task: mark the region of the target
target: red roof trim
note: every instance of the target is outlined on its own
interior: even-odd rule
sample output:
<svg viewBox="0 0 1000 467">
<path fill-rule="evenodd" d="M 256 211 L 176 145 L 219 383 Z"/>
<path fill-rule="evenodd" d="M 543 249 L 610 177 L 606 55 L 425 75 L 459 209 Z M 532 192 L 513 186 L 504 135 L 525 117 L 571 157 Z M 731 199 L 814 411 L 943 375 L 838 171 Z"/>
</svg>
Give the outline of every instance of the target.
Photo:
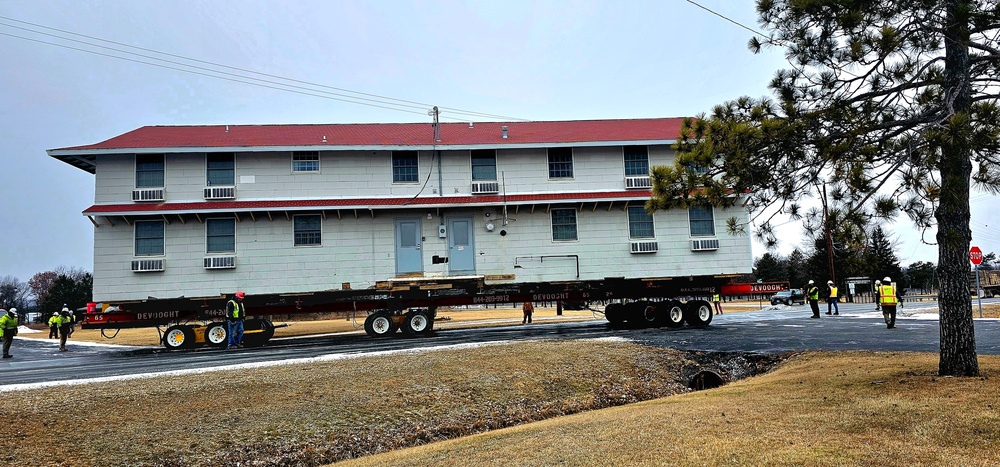
<svg viewBox="0 0 1000 467">
<path fill-rule="evenodd" d="M 652 195 L 648 190 L 578 193 L 534 194 L 508 195 L 505 200 L 503 196 L 493 195 L 425 197 L 413 198 L 366 198 L 344 199 L 293 200 L 257 201 L 213 201 L 182 203 L 147 203 L 100 205 L 94 205 L 84 211 L 84 215 L 121 215 L 135 213 L 162 213 L 209 211 L 235 211 L 276 210 L 310 208 L 321 209 L 347 209 L 377 207 L 381 208 L 404 207 L 417 207 L 441 205 L 488 205 L 555 202 L 572 203 L 598 200 L 647 199 Z"/>
<path fill-rule="evenodd" d="M 519 145 L 573 143 L 674 141 L 679 138 L 683 117 L 649 119 L 520 122 L 440 123 L 440 141 L 435 141 L 431 123 L 363 124 L 163 126 L 142 127 L 99 143 L 51 150 L 73 152 L 77 151 L 191 148 L 313 147 L 320 150 L 324 147 L 377 146 L 458 146 L 483 145 L 499 147 Z"/>
</svg>

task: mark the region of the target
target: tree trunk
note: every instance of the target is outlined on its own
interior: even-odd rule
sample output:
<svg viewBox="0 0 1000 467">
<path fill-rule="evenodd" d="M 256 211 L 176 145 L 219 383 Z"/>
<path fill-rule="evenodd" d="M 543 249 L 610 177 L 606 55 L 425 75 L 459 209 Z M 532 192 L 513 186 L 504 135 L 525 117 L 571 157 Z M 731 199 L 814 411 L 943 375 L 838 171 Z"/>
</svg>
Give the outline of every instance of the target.
<svg viewBox="0 0 1000 467">
<path fill-rule="evenodd" d="M 969 199 L 972 153 L 965 129 L 970 115 L 971 103 L 968 18 L 966 0 L 946 0 L 945 52 L 944 89 L 945 105 L 950 107 L 948 118 L 943 124 L 949 134 L 942 141 L 939 169 L 941 176 L 941 199 L 936 213 L 939 259 L 938 263 L 940 326 L 940 345 L 939 374 L 943 376 L 979 376 L 970 293 L 968 284 L 969 272 L 968 252 L 971 240 Z"/>
</svg>

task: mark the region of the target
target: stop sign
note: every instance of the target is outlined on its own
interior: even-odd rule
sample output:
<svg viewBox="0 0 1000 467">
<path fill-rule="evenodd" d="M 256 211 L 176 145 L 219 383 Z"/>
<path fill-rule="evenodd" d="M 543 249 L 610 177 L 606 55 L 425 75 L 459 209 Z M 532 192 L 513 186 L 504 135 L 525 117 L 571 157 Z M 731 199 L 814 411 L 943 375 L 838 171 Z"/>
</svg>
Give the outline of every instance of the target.
<svg viewBox="0 0 1000 467">
<path fill-rule="evenodd" d="M 982 252 L 978 246 L 972 246 L 969 253 L 970 260 L 973 264 L 978 265 L 982 262 L 983 256 Z"/>
</svg>

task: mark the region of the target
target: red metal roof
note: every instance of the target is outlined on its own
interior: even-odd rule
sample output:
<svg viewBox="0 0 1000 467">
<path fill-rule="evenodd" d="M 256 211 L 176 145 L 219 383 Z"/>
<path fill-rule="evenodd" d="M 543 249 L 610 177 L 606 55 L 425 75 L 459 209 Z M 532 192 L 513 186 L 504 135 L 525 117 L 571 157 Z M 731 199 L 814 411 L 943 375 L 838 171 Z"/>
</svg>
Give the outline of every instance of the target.
<svg viewBox="0 0 1000 467">
<path fill-rule="evenodd" d="M 166 213 L 217 211 L 223 210 L 232 211 L 277 210 L 312 208 L 316 209 L 365 208 L 369 206 L 392 207 L 415 207 L 445 205 L 495 205 L 504 204 L 593 202 L 597 200 L 620 200 L 631 199 L 646 200 L 652 195 L 649 190 L 631 190 L 625 191 L 574 193 L 525 194 L 505 196 L 493 195 L 424 197 L 414 198 L 369 198 L 256 201 L 212 201 L 181 203 L 138 203 L 107 205 L 94 205 L 84 211 L 84 215 L 123 215 L 135 213 Z"/>
<path fill-rule="evenodd" d="M 310 146 L 373 146 L 424 146 L 434 144 L 433 129 L 431 123 L 400 123 L 396 124 L 313 124 L 257 125 L 169 126 L 146 126 L 96 144 L 63 148 L 52 151 L 78 151 L 158 148 Z M 562 143 L 652 141 L 672 141 L 678 139 L 683 118 L 673 118 L 528 122 L 477 122 L 470 127 L 470 123 L 441 123 L 439 145 L 504 145 Z M 503 126 L 508 127 L 507 138 L 503 139 Z"/>
</svg>

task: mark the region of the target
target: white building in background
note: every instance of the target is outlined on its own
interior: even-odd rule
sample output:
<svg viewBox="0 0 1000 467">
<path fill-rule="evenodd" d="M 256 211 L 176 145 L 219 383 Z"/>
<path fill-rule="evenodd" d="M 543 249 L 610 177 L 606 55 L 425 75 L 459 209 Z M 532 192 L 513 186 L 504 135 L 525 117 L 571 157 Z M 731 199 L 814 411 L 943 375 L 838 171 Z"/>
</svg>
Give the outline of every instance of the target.
<svg viewBox="0 0 1000 467">
<path fill-rule="evenodd" d="M 616 277 L 631 278 L 750 273 L 752 260 L 750 238 L 726 233 L 726 218 L 734 216 L 744 223 L 748 215 L 741 207 L 725 210 L 708 207 L 647 214 L 642 206 L 650 196 L 649 167 L 673 163 L 682 118 L 657 119 L 440 124 L 438 141 L 432 124 L 226 125 L 206 126 L 146 126 L 97 144 L 48 150 L 49 155 L 95 175 L 95 203 L 83 212 L 94 224 L 94 300 L 103 302 L 174 297 L 214 297 L 240 289 L 255 294 L 367 288 L 394 277 L 484 276 L 491 282 L 573 281 Z"/>
</svg>

